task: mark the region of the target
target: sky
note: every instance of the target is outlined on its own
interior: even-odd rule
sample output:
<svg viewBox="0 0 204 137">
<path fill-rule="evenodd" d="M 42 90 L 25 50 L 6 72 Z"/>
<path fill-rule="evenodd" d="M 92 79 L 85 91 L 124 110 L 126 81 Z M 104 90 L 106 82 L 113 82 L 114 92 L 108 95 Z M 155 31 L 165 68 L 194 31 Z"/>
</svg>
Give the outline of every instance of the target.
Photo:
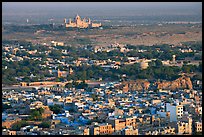
<svg viewBox="0 0 204 137">
<path fill-rule="evenodd" d="M 68 9 L 77 10 L 83 9 L 100 10 L 121 9 L 119 10 L 128 9 L 159 9 L 167 9 L 172 10 L 172 11 L 176 9 L 179 10 L 186 10 L 190 11 L 192 10 L 196 11 L 196 10 L 201 12 L 202 8 L 202 3 L 200 2 L 3 2 L 3 13 L 14 11 L 20 11 L 18 12 L 25 10 L 31 11 L 40 10 L 64 10 Z"/>
<path fill-rule="evenodd" d="M 103 16 L 107 17 L 122 16 L 144 16 L 149 15 L 147 16 L 156 15 L 183 15 L 200 16 L 196 18 L 202 18 L 202 2 L 2 2 L 2 11 L 3 21 L 13 20 L 12 21 L 24 18 L 40 19 L 45 18 L 57 18 L 61 20 L 66 17 L 72 17 L 78 14 L 82 16 L 96 17 Z"/>
</svg>

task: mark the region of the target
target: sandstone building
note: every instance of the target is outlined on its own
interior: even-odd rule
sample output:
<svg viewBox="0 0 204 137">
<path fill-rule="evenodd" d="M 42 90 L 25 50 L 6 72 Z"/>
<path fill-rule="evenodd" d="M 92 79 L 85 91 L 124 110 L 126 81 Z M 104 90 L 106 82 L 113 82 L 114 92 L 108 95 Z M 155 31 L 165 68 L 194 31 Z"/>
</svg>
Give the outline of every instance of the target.
<svg viewBox="0 0 204 137">
<path fill-rule="evenodd" d="M 101 23 L 93 23 L 90 18 L 88 20 L 85 18 L 82 20 L 80 16 L 77 14 L 73 22 L 71 18 L 70 18 L 68 23 L 66 18 L 65 17 L 64 21 L 66 28 L 71 28 L 69 27 L 74 28 L 88 28 L 101 27 Z"/>
</svg>

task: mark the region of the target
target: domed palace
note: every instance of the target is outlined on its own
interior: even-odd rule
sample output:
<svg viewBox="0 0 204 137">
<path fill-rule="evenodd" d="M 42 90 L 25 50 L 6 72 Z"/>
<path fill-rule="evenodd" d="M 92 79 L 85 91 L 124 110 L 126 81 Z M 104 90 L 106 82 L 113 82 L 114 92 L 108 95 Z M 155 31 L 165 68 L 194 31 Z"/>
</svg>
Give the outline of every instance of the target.
<svg viewBox="0 0 204 137">
<path fill-rule="evenodd" d="M 70 18 L 68 23 L 66 18 L 65 17 L 64 21 L 66 28 L 72 27 L 71 28 L 75 27 L 80 28 L 92 28 L 101 27 L 101 23 L 92 23 L 91 19 L 89 18 L 88 20 L 85 18 L 82 20 L 80 16 L 77 14 L 73 22 L 71 18 Z"/>
</svg>

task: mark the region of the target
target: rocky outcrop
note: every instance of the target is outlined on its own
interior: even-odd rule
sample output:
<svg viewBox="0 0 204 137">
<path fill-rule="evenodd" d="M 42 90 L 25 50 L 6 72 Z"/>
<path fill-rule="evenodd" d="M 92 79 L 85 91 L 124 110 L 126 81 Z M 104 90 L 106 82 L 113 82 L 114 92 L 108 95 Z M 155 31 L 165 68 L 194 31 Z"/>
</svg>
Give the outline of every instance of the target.
<svg viewBox="0 0 204 137">
<path fill-rule="evenodd" d="M 155 85 L 157 89 L 171 90 L 180 89 L 192 89 L 192 83 L 190 78 L 185 76 L 183 76 L 173 81 L 168 81 L 156 82 L 151 85 Z M 131 81 L 124 81 L 122 84 L 123 90 L 124 92 L 136 90 L 138 91 L 147 90 L 151 88 L 150 85 L 151 83 L 149 81 L 140 79 L 141 80 Z"/>
<path fill-rule="evenodd" d="M 127 88 L 128 86 L 128 90 L 132 91 L 135 90 L 141 91 L 142 90 L 147 90 L 149 88 L 150 84 L 151 83 L 145 80 L 137 80 L 135 81 L 127 81 L 123 82 L 123 85 Z"/>
<path fill-rule="evenodd" d="M 157 85 L 157 89 L 166 89 L 170 90 L 181 89 L 192 89 L 192 83 L 189 77 L 183 76 L 173 81 L 168 81 L 158 82 L 154 83 Z"/>
</svg>

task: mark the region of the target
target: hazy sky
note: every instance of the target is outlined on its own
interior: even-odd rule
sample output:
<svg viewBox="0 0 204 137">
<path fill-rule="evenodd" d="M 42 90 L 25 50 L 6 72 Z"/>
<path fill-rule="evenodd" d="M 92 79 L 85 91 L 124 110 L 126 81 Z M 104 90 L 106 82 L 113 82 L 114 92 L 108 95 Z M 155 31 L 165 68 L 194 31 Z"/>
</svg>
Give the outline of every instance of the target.
<svg viewBox="0 0 204 137">
<path fill-rule="evenodd" d="M 128 9 L 136 9 L 134 8 L 143 9 L 148 9 L 153 8 L 153 9 L 157 8 L 162 9 L 177 9 L 196 10 L 200 10 L 201 12 L 202 7 L 202 3 L 200 2 L 3 2 L 3 12 L 23 10 L 23 9 L 28 10 L 51 10 L 51 9 L 55 10 L 59 9 L 58 10 L 68 9 L 67 8 L 78 10 L 83 9 L 105 9 L 103 10 L 112 9 L 119 9 L 123 10 L 123 8 Z"/>
<path fill-rule="evenodd" d="M 53 18 L 61 20 L 66 17 L 66 18 L 73 17 L 77 14 L 81 16 L 95 17 L 99 17 L 132 16 L 136 17 L 143 16 L 153 16 L 151 15 L 160 16 L 172 15 L 177 16 L 177 15 L 182 16 L 190 16 L 194 18 L 195 15 L 198 20 L 202 20 L 202 2 L 3 2 L 2 7 L 2 17 L 3 21 L 13 21 L 20 20 L 26 18 L 36 20 L 40 20 L 49 18 Z"/>
</svg>

